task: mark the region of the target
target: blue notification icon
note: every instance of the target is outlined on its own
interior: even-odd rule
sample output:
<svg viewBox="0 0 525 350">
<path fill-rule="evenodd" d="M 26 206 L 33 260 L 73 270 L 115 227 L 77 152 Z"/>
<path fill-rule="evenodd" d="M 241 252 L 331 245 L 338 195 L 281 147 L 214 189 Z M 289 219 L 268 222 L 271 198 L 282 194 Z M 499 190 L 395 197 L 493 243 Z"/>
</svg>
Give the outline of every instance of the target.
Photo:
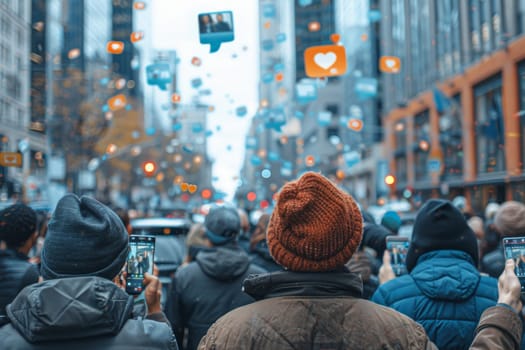
<svg viewBox="0 0 525 350">
<path fill-rule="evenodd" d="M 226 42 L 230 42 L 234 40 L 234 36 L 233 15 L 232 11 L 221 11 L 223 12 L 204 13 L 198 14 L 198 19 L 200 38 L 200 44 L 210 44 L 210 54 L 218 51 L 222 43 Z"/>
<path fill-rule="evenodd" d="M 157 85 L 162 90 L 167 90 L 167 85 L 171 83 L 172 77 L 169 63 L 156 63 L 147 66 L 146 69 L 147 83 L 150 85 Z"/>
</svg>

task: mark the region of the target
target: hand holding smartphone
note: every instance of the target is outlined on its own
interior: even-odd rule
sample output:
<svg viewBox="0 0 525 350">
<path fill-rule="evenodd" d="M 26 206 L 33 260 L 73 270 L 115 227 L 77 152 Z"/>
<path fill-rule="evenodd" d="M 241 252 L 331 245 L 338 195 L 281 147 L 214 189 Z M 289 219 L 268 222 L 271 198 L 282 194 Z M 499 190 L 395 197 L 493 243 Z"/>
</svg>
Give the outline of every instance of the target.
<svg viewBox="0 0 525 350">
<path fill-rule="evenodd" d="M 525 237 L 507 237 L 503 239 L 503 246 L 505 257 L 505 259 L 512 259 L 515 263 L 515 273 L 518 278 L 520 282 L 521 288 L 521 294 L 525 293 Z"/>
<path fill-rule="evenodd" d="M 133 235 L 129 239 L 129 252 L 127 262 L 127 269 L 126 292 L 129 294 L 139 294 L 144 290 L 143 282 L 145 273 L 152 274 L 153 270 L 155 243 L 155 236 Z"/>
<path fill-rule="evenodd" d="M 409 246 L 409 242 L 407 237 L 392 236 L 386 236 L 386 249 L 390 252 L 391 262 L 392 268 L 397 277 L 407 273 L 406 262 L 406 257 L 408 250 Z"/>
</svg>

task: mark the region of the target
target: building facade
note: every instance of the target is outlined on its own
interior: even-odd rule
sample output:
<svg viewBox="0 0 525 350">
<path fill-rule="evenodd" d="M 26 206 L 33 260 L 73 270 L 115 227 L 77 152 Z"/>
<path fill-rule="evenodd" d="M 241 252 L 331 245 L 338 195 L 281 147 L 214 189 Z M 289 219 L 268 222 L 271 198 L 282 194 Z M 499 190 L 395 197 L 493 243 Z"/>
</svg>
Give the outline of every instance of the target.
<svg viewBox="0 0 525 350">
<path fill-rule="evenodd" d="M 381 48 L 385 55 L 396 56 L 401 59 L 402 67 L 399 74 L 383 76 L 383 106 L 385 110 L 385 130 L 390 170 L 397 178 L 391 194 L 413 193 L 416 203 L 431 197 L 445 197 L 466 196 L 470 211 L 480 214 L 490 201 L 502 202 L 511 199 L 524 201 L 525 177 L 523 173 L 525 109 L 524 92 L 525 74 L 525 1 L 510 0 L 495 1 L 481 0 L 459 1 L 433 1 L 383 0 L 381 4 L 382 16 L 382 33 Z"/>
</svg>

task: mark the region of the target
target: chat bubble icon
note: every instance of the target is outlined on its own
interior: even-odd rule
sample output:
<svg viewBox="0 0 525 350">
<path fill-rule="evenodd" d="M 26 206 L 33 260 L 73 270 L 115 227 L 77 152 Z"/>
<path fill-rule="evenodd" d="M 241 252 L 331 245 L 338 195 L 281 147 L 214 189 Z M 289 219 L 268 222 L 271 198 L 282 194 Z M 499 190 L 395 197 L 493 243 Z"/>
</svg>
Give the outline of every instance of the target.
<svg viewBox="0 0 525 350">
<path fill-rule="evenodd" d="M 172 76 L 170 67 L 169 63 L 156 63 L 147 66 L 146 69 L 147 83 L 150 85 L 155 85 L 159 86 L 163 90 L 167 90 L 167 85 L 172 82 Z"/>
<path fill-rule="evenodd" d="M 234 40 L 234 36 L 233 15 L 232 11 L 220 11 L 222 12 L 202 13 L 198 15 L 198 19 L 200 38 L 200 44 L 210 44 L 210 54 L 218 51 L 222 43 L 226 42 L 230 42 Z"/>
</svg>

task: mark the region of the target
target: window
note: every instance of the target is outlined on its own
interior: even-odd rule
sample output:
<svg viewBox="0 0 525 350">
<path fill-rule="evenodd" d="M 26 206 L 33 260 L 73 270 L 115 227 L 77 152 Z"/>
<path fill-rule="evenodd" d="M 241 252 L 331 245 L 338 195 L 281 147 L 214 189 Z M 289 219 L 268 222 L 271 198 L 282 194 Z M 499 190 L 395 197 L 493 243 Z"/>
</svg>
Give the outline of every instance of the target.
<svg viewBox="0 0 525 350">
<path fill-rule="evenodd" d="M 395 175 L 399 183 L 406 183 L 407 179 L 407 160 L 406 156 L 407 150 L 407 142 L 406 138 L 407 134 L 406 129 L 406 121 L 398 121 L 395 126 L 395 153 L 396 171 Z"/>
<path fill-rule="evenodd" d="M 482 51 L 481 38 L 481 17 L 480 0 L 470 0 L 469 4 L 470 6 L 470 17 L 469 15 L 470 22 L 469 24 L 471 36 L 471 45 L 473 57 L 474 60 L 480 59 Z"/>
<path fill-rule="evenodd" d="M 443 181 L 445 179 L 462 178 L 463 174 L 463 155 L 462 132 L 462 114 L 460 96 L 458 95 L 450 99 L 451 103 L 450 107 L 444 114 L 440 116 L 439 122 L 440 134 L 440 143 L 443 154 L 444 170 L 442 177 Z"/>
<path fill-rule="evenodd" d="M 425 111 L 415 116 L 414 123 L 415 128 L 414 133 L 415 139 L 413 145 L 413 150 L 415 154 L 415 173 L 416 181 L 422 181 L 429 180 L 427 163 L 428 161 L 428 153 L 430 146 L 430 131 L 429 112 Z"/>
<path fill-rule="evenodd" d="M 475 87 L 475 103 L 477 156 L 477 168 L 479 174 L 483 174 L 497 172 L 501 172 L 505 170 L 504 140 L 504 124 L 501 100 L 501 76 L 498 75 Z"/>
</svg>

